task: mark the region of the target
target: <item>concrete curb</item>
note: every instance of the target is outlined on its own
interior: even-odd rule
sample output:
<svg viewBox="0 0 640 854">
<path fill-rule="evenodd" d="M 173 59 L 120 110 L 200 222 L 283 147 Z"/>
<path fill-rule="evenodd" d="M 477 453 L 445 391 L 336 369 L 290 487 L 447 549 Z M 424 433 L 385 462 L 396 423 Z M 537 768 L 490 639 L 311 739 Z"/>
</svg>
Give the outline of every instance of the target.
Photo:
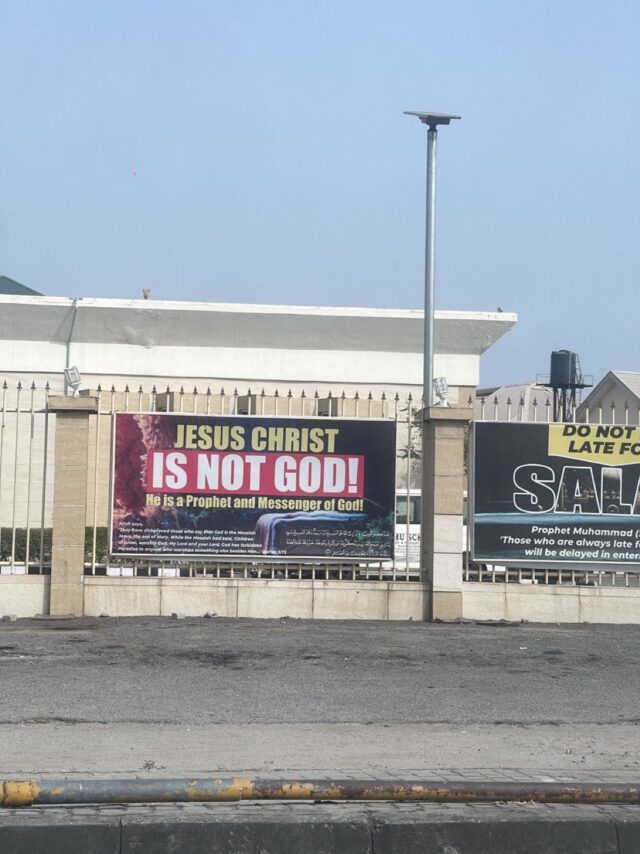
<svg viewBox="0 0 640 854">
<path fill-rule="evenodd" d="M 481 805 L 403 804 L 369 803 L 365 804 L 251 803 L 199 804 L 124 807 L 26 808 L 0 813 L 0 851 L 15 854 L 144 854 L 199 854 L 253 854 L 257 851 L 281 854 L 419 854 L 454 851 L 458 854 L 635 854 L 640 850 L 640 807 L 520 804 Z"/>
</svg>

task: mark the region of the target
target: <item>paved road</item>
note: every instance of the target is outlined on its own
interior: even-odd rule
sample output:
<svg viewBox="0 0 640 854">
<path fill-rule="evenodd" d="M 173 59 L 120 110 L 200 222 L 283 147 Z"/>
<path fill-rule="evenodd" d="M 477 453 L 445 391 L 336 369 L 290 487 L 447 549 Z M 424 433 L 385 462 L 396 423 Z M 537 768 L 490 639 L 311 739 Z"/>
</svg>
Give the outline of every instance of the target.
<svg viewBox="0 0 640 854">
<path fill-rule="evenodd" d="M 640 724 L 639 626 L 448 625 L 330 621 L 195 619 L 102 619 L 67 621 L 22 621 L 0 624 L 0 734 L 2 771 L 84 771 L 190 773 L 217 769 L 507 767 L 556 768 L 638 768 Z"/>
</svg>

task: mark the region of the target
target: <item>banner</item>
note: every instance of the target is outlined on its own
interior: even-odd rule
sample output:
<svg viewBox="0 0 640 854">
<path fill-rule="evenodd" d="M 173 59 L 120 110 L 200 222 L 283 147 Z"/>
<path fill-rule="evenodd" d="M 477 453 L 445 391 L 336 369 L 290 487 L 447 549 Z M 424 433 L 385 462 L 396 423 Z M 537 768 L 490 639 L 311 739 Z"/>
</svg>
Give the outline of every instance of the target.
<svg viewBox="0 0 640 854">
<path fill-rule="evenodd" d="M 481 422 L 474 425 L 473 528 L 473 559 L 493 563 L 518 562 L 615 564 L 630 570 L 640 567 L 640 427 L 590 424 L 537 424 Z"/>
<path fill-rule="evenodd" d="M 391 421 L 203 416 L 193 415 L 116 413 L 111 534 L 112 555 L 204 556 L 209 555 L 388 559 L 393 557 L 395 460 L 395 423 Z"/>
</svg>

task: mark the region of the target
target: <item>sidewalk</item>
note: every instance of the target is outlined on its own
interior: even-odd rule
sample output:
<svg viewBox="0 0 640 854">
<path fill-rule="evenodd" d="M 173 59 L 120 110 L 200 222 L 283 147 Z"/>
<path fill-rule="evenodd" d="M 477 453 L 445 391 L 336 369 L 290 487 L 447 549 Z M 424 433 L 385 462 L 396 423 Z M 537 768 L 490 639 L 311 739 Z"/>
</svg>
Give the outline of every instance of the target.
<svg viewBox="0 0 640 854">
<path fill-rule="evenodd" d="M 309 768 L 328 770 L 353 767 L 374 773 L 426 767 L 498 768 L 519 767 L 543 771 L 551 768 L 577 774 L 596 769 L 640 770 L 638 753 L 633 750 L 640 737 L 640 726 L 634 723 L 526 724 L 448 723 L 270 722 L 111 722 L 32 722 L 0 723 L 0 773 L 35 774 L 43 773 L 76 774 L 137 774 L 149 769 L 165 776 L 203 775 L 242 768 L 262 773 L 280 770 L 299 772 Z"/>
<path fill-rule="evenodd" d="M 154 767 L 137 773 L 64 773 L 55 771 L 33 774 L 0 772 L 0 780 L 66 779 L 70 780 L 93 779 L 99 780 L 194 779 L 222 777 L 250 778 L 255 777 L 286 781 L 296 781 L 315 780 L 330 781 L 337 778 L 350 780 L 393 781 L 399 780 L 432 781 L 443 785 L 475 782 L 488 784 L 497 783 L 533 784 L 542 783 L 581 784 L 594 786 L 619 784 L 640 787 L 640 771 L 629 769 L 593 769 L 576 771 L 559 769 L 481 768 L 450 768 L 382 770 L 378 771 L 346 769 L 313 769 L 278 771 L 269 771 L 250 769 L 228 770 L 215 770 L 207 773 L 179 774 Z"/>
</svg>

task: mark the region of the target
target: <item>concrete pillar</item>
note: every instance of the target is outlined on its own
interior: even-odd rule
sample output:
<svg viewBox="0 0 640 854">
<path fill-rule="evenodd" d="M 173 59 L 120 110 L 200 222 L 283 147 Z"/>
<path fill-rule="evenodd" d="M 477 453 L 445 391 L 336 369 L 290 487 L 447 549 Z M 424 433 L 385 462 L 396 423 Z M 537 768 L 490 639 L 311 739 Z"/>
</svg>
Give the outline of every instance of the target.
<svg viewBox="0 0 640 854">
<path fill-rule="evenodd" d="M 89 415 L 97 411 L 97 398 L 87 397 L 51 396 L 49 400 L 49 411 L 56 414 L 53 510 L 52 556 L 50 606 L 50 613 L 54 615 L 69 614 L 75 616 L 83 616 L 83 586 L 88 464 L 89 460 Z"/>
<path fill-rule="evenodd" d="M 471 409 L 467 407 L 432 407 L 425 414 L 423 433 L 423 479 L 422 528 L 421 539 L 423 572 L 430 592 L 430 607 L 427 619 L 451 620 L 462 617 L 463 529 L 463 493 L 466 486 L 464 471 L 464 433 L 472 415 Z"/>
</svg>

